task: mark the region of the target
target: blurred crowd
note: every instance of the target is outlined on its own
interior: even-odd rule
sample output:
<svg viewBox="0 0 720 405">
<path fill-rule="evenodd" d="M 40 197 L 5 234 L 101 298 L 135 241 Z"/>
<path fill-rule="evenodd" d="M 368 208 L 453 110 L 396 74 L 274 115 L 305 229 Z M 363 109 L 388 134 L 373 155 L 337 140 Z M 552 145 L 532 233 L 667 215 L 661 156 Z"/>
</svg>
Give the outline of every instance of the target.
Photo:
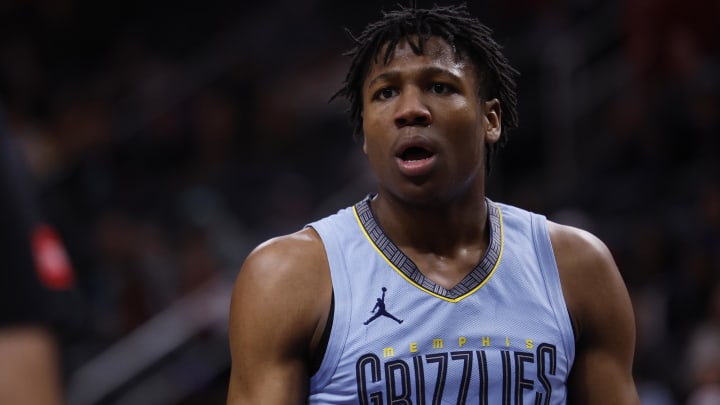
<svg viewBox="0 0 720 405">
<path fill-rule="evenodd" d="M 359 144 L 352 138 L 343 100 L 328 102 L 342 81 L 348 62 L 340 54 L 351 45 L 342 28 L 357 30 L 396 2 L 366 1 L 351 6 L 329 1 L 209 2 L 164 2 L 18 1 L 0 1 L 0 103 L 40 190 L 43 209 L 64 240 L 77 273 L 78 287 L 86 304 L 77 315 L 79 327 L 63 344 L 67 375 L 184 296 L 219 275 L 231 282 L 249 248 L 270 236 L 292 231 L 313 219 L 360 199 L 373 187 Z M 513 0 L 469 5 L 493 29 L 519 71 L 520 124 L 491 174 L 490 197 L 542 212 L 552 219 L 585 227 L 603 239 L 613 252 L 633 299 L 638 327 L 636 376 L 645 404 L 701 404 L 720 389 L 720 26 L 720 2 L 710 0 L 575 2 Z M 609 39 L 593 56 L 570 66 L 582 73 L 610 64 L 601 84 L 581 81 L 548 68 L 588 47 L 576 30 L 597 19 Z M 577 107 L 586 95 L 594 100 L 586 110 L 565 111 L 565 101 Z M 569 79 L 574 83 L 570 99 L 561 95 Z M 547 52 L 549 44 L 559 44 L 560 53 Z M 590 91 L 599 86 L 606 92 L 601 97 Z"/>
</svg>

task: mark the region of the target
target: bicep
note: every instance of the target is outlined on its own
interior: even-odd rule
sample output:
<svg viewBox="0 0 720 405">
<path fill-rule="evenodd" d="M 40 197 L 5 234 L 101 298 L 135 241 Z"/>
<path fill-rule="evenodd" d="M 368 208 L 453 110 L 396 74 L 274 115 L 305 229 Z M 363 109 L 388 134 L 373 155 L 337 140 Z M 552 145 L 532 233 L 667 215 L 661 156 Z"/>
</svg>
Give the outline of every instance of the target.
<svg viewBox="0 0 720 405">
<path fill-rule="evenodd" d="M 635 404 L 639 403 L 632 373 L 632 364 L 634 341 L 634 332 L 625 317 L 619 317 L 615 323 L 606 325 L 606 331 L 599 333 L 586 330 L 584 335 L 578 343 L 575 360 L 568 384 L 570 404 Z"/>
<path fill-rule="evenodd" d="M 282 329 L 281 323 L 286 322 L 277 316 L 274 310 L 255 305 L 239 298 L 233 304 L 229 334 L 232 360 L 231 372 L 228 395 L 228 404 L 285 404 L 304 403 L 307 396 L 307 376 L 304 355 L 296 346 L 294 335 L 296 331 Z"/>
<path fill-rule="evenodd" d="M 587 404 L 635 404 L 639 403 L 632 372 L 635 343 L 635 323 L 631 301 L 622 277 L 607 247 L 598 239 L 587 233 L 570 231 L 554 241 L 559 248 L 556 254 L 563 281 L 563 289 L 572 315 L 578 326 L 576 356 L 568 383 L 570 403 Z"/>
<path fill-rule="evenodd" d="M 290 367 L 286 364 L 263 361 L 262 367 L 244 367 L 233 359 L 228 392 L 227 405 L 254 404 L 304 404 L 307 400 L 307 386 L 303 383 L 304 377 L 300 376 L 301 369 Z"/>
<path fill-rule="evenodd" d="M 297 260 L 292 260 L 293 254 L 284 249 L 270 248 L 250 256 L 239 273 L 234 287 L 230 311 L 229 334 L 232 362 L 227 404 L 295 404 L 306 403 L 309 385 L 308 348 L 317 320 L 312 288 L 315 281 Z"/>
</svg>

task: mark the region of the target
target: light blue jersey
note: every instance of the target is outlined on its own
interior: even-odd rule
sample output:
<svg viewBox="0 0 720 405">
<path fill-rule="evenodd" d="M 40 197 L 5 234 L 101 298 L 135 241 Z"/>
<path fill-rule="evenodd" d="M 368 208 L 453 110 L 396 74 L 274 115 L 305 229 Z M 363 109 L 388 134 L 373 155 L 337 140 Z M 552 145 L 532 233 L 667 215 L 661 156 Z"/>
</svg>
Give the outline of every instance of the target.
<svg viewBox="0 0 720 405">
<path fill-rule="evenodd" d="M 574 338 L 544 217 L 513 207 L 488 201 L 490 240 L 486 254 L 477 266 L 458 285 L 448 290 L 426 278 L 383 232 L 370 210 L 369 198 L 311 225 L 323 239 L 329 262 L 335 299 L 332 327 L 325 356 L 318 371 L 311 379 L 309 404 L 493 404 L 564 404 L 566 400 L 566 381 L 574 360 Z"/>
</svg>

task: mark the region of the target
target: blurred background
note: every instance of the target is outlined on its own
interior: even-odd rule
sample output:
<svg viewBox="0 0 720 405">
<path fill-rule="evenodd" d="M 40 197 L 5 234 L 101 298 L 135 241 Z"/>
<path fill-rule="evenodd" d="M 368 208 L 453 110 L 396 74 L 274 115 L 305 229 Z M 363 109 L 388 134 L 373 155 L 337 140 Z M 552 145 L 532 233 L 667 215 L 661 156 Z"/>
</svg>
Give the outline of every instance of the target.
<svg viewBox="0 0 720 405">
<path fill-rule="evenodd" d="M 352 45 L 343 28 L 358 32 L 397 1 L 266 0 L 262 2 L 194 1 L 1 0 L 0 5 L 0 101 L 19 151 L 28 163 L 46 217 L 62 236 L 74 267 L 81 304 L 67 310 L 68 326 L 62 334 L 63 376 L 69 404 L 219 404 L 225 401 L 229 364 L 226 323 L 230 288 L 244 257 L 253 246 L 271 236 L 294 231 L 306 223 L 359 200 L 373 189 L 373 180 L 344 113 L 345 101 L 328 101 L 341 84 L 349 61 L 340 54 Z M 610 246 L 630 291 L 636 312 L 638 331 L 635 375 L 644 404 L 683 404 L 720 383 L 720 1 L 614 0 L 490 0 L 468 4 L 471 11 L 492 28 L 513 65 L 519 70 L 520 125 L 491 172 L 489 196 L 592 231 Z"/>
</svg>

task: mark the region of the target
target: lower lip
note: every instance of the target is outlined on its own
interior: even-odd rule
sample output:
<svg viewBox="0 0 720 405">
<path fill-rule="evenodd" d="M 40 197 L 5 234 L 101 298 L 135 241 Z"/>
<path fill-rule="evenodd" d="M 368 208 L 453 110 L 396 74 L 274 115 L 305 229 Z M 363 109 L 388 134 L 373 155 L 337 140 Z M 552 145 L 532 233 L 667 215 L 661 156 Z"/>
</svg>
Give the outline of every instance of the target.
<svg viewBox="0 0 720 405">
<path fill-rule="evenodd" d="M 436 155 L 432 156 L 424 159 L 407 161 L 397 158 L 396 159 L 400 172 L 407 176 L 413 177 L 418 176 L 428 175 L 433 168 L 436 162 Z"/>
</svg>

